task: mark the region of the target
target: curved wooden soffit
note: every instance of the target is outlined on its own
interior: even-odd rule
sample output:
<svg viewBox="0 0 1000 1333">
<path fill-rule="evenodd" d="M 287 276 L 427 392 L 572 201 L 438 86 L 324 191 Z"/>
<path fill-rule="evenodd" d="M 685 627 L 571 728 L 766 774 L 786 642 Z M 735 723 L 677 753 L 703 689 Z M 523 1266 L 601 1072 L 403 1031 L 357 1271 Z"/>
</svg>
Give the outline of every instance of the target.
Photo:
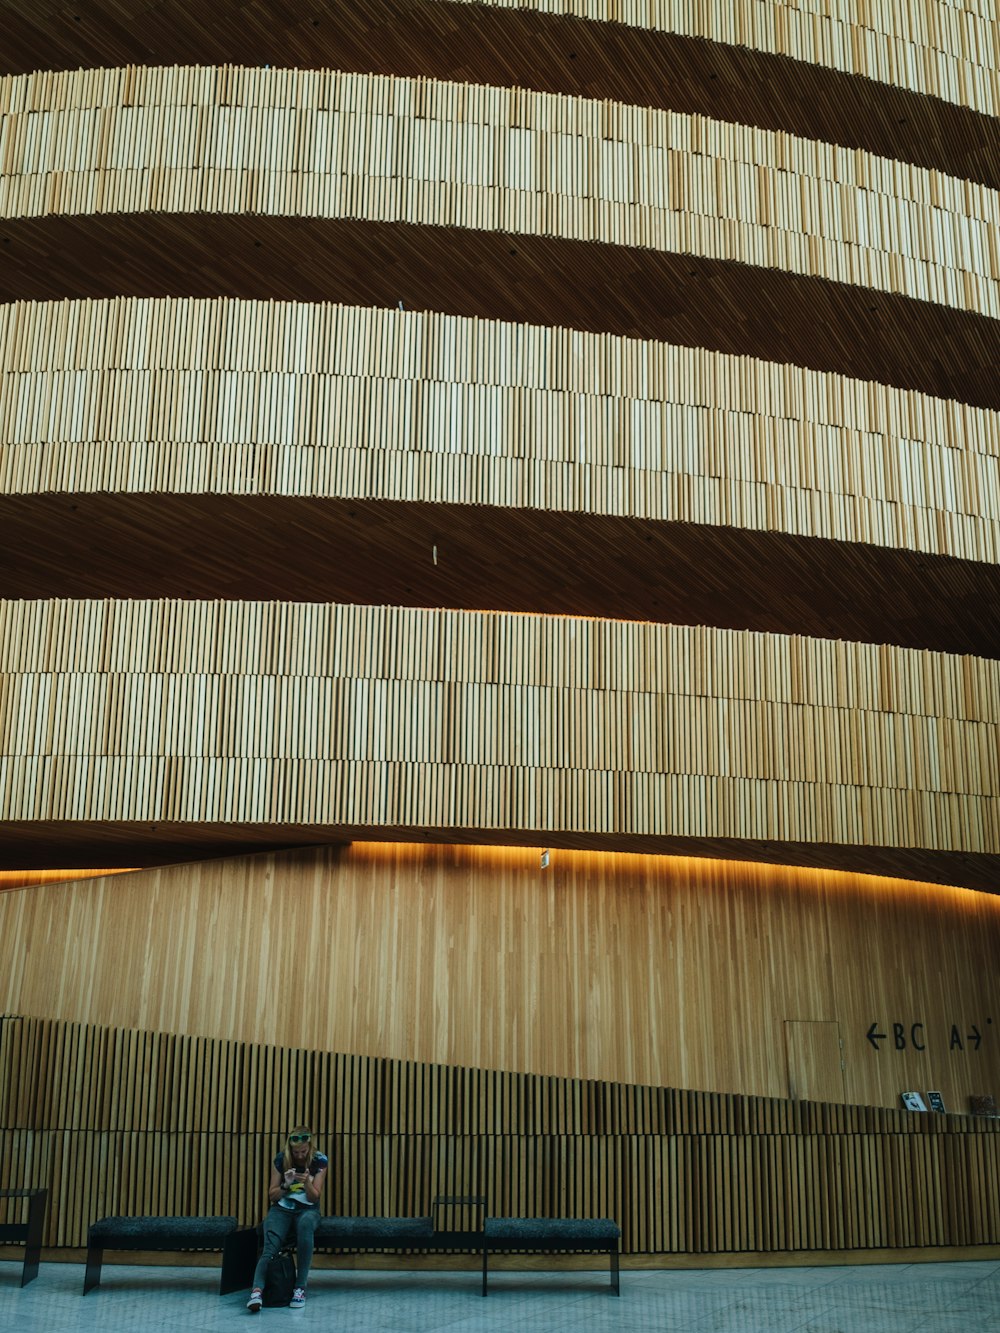
<svg viewBox="0 0 1000 1333">
<path fill-rule="evenodd" d="M 1000 418 L 996 413 L 873 383 L 680 347 L 544 328 L 386 310 L 231 302 L 130 301 L 9 306 L 0 310 L 0 507 L 8 548 L 6 595 L 306 599 L 639 618 L 876 641 L 993 656 L 996 627 L 978 609 L 1000 598 Z"/>
<path fill-rule="evenodd" d="M 775 45 L 780 23 L 755 32 L 755 18 L 769 11 L 751 0 L 726 0 L 713 8 L 678 2 L 654 7 L 615 5 L 615 21 L 607 21 L 604 4 L 547 6 L 450 3 L 446 0 L 362 0 L 315 10 L 242 0 L 216 0 L 208 9 L 197 0 L 92 0 L 76 14 L 60 0 L 7 0 L 0 72 L 13 74 L 98 67 L 213 64 L 322 68 L 519 87 L 705 115 L 840 144 L 1000 187 L 1000 97 L 995 64 L 976 64 L 957 35 L 961 23 L 984 27 L 985 21 L 934 0 L 944 19 L 930 47 L 907 24 L 906 6 L 891 11 L 902 31 L 875 33 L 847 13 L 839 20 L 786 6 L 785 43 Z M 868 23 L 877 22 L 882 11 L 869 9 Z M 876 63 L 856 64 L 855 53 Z"/>
<path fill-rule="evenodd" d="M 288 825 L 381 828 L 384 835 L 432 829 L 499 842 L 554 835 L 573 846 L 674 851 L 703 842 L 706 854 L 748 843 L 751 859 L 770 843 L 811 844 L 814 863 L 841 846 L 854 866 L 860 850 L 879 849 L 880 865 L 901 874 L 919 858 L 922 879 L 995 865 L 1000 854 L 1000 662 L 851 643 L 622 622 L 330 605 L 106 602 L 2 603 L 4 708 L 0 745 L 0 820 L 24 833 L 33 821 L 58 825 L 268 825 L 274 841 Z"/>
</svg>

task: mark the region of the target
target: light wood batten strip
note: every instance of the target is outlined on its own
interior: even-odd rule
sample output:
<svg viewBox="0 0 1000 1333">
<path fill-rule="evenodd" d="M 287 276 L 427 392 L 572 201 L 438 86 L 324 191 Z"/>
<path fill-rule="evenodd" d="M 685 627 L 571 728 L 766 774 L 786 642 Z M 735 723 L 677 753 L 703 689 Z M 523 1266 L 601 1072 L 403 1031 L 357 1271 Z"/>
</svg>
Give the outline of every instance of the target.
<svg viewBox="0 0 1000 1333">
<path fill-rule="evenodd" d="M 1000 193 L 980 185 L 862 152 L 695 116 L 507 89 L 327 72 L 225 68 L 103 70 L 4 78 L 0 84 L 0 218 L 15 220 L 58 215 L 226 213 L 342 219 L 461 228 L 625 246 L 755 266 L 857 286 L 1000 319 Z"/>
<path fill-rule="evenodd" d="M 867 845 L 997 855 L 1000 846 L 1000 662 L 831 641 L 624 622 L 302 604 L 21 602 L 0 604 L 3 700 L 0 706 L 0 816 L 3 820 L 231 822 L 558 831 Z"/>
<path fill-rule="evenodd" d="M 985 113 L 919 90 L 855 73 L 854 46 L 838 49 L 833 64 L 814 64 L 808 43 L 773 54 L 766 42 L 755 48 L 745 31 L 740 46 L 703 30 L 716 10 L 687 6 L 643 13 L 595 6 L 579 19 L 568 6 L 504 6 L 428 0 L 357 0 L 319 13 L 262 0 L 249 7 L 243 0 L 214 0 L 210 10 L 196 0 L 163 0 L 151 9 L 148 0 L 89 0 L 85 14 L 70 16 L 60 0 L 6 0 L 0 74 L 101 67 L 212 64 L 330 69 L 533 89 L 704 115 L 862 149 L 995 186 L 1000 185 L 1000 121 Z M 904 39 L 913 32 L 913 6 L 907 5 L 886 29 L 884 6 L 874 15 L 851 11 L 841 16 L 862 45 L 893 40 L 870 30 L 872 22 Z M 770 39 L 785 35 L 781 14 L 795 26 L 831 25 L 830 15 L 781 6 Z M 717 13 L 766 21 L 767 7 L 740 0 Z M 980 61 L 984 43 L 959 44 L 963 60 Z M 916 40 L 941 48 L 940 36 L 927 37 L 926 27 Z M 987 54 L 986 66 L 992 77 L 998 63 Z"/>
<path fill-rule="evenodd" d="M 322 496 L 560 510 L 735 527 L 900 548 L 994 564 L 1000 562 L 1000 414 L 878 384 L 699 350 L 579 332 L 399 311 L 251 302 L 122 300 L 0 306 L 0 493 L 87 492 Z"/>
<path fill-rule="evenodd" d="M 26 887 L 47 884 L 67 884 L 76 880 L 126 873 L 131 873 L 132 867 L 114 868 L 40 869 L 4 870 L 0 871 L 0 892 L 5 892 Z"/>
<path fill-rule="evenodd" d="M 82 1247 L 89 1223 L 106 1214 L 235 1214 L 245 1226 L 259 1221 L 268 1163 L 289 1125 L 307 1118 L 331 1161 L 325 1207 L 340 1215 L 427 1215 L 434 1195 L 484 1193 L 496 1214 L 526 1216 L 615 1215 L 623 1229 L 622 1253 L 725 1253 L 997 1244 L 1000 1234 L 993 1199 L 1000 1180 L 1000 1134 L 995 1123 L 978 1119 L 553 1078 L 201 1039 L 10 1016 L 0 1021 L 0 1144 L 13 1186 L 49 1185 L 45 1244 Z"/>
</svg>

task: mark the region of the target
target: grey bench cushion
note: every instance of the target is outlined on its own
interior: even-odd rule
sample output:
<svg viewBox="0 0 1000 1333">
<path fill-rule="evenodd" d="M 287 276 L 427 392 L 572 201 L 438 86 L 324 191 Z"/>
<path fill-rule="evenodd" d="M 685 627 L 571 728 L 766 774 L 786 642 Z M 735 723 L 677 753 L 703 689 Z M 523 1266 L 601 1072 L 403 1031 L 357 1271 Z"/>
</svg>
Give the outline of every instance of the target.
<svg viewBox="0 0 1000 1333">
<path fill-rule="evenodd" d="M 88 1246 L 117 1249 L 222 1249 L 227 1236 L 236 1229 L 237 1219 L 231 1216 L 186 1217 L 113 1216 L 104 1218 L 91 1225 L 88 1232 Z"/>
<path fill-rule="evenodd" d="M 360 1247 L 417 1248 L 434 1245 L 434 1234 L 431 1218 L 353 1217 L 324 1217 L 317 1226 L 315 1240 L 317 1246 L 348 1248 L 355 1245 Z"/>
<path fill-rule="evenodd" d="M 484 1225 L 484 1239 L 488 1248 L 528 1248 L 541 1247 L 547 1249 L 592 1247 L 596 1249 L 606 1249 L 615 1245 L 620 1237 L 620 1229 L 613 1219 L 487 1218 Z"/>
</svg>

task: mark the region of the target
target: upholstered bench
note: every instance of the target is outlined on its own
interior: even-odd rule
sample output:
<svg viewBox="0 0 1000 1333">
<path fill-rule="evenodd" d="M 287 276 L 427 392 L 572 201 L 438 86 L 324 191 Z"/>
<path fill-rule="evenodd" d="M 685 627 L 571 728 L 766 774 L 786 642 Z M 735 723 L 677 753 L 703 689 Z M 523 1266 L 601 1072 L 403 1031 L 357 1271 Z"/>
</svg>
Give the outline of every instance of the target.
<svg viewBox="0 0 1000 1333">
<path fill-rule="evenodd" d="M 231 1216 L 187 1217 L 113 1216 L 96 1221 L 89 1229 L 86 1268 L 83 1292 L 87 1294 L 100 1284 L 104 1249 L 156 1251 L 193 1250 L 225 1251 L 227 1239 L 236 1231 L 237 1219 Z M 239 1289 L 239 1283 L 235 1286 L 229 1285 L 224 1261 L 220 1286 L 220 1295 Z"/>
<path fill-rule="evenodd" d="M 367 1249 L 421 1249 L 433 1248 L 436 1242 L 431 1218 L 360 1217 L 330 1216 L 321 1219 L 316 1228 L 315 1248 L 334 1250 Z"/>
<path fill-rule="evenodd" d="M 380 1217 L 328 1216 L 320 1219 L 314 1232 L 314 1249 L 325 1251 L 390 1250 L 396 1249 L 431 1250 L 439 1243 L 430 1217 Z M 249 1284 L 263 1244 L 263 1227 L 259 1225 L 236 1232 L 226 1245 L 232 1261 L 224 1260 L 224 1269 L 232 1290 Z M 283 1250 L 293 1254 L 295 1246 L 295 1233 L 292 1229 Z M 478 1241 L 474 1248 L 479 1251 Z"/>
<path fill-rule="evenodd" d="M 482 1254 L 483 1272 L 482 1295 L 487 1296 L 488 1253 L 537 1253 L 541 1252 L 608 1253 L 610 1257 L 611 1285 L 615 1295 L 620 1295 L 619 1266 L 620 1227 L 611 1219 L 545 1219 L 488 1218 L 471 1230 L 439 1229 L 432 1217 L 327 1216 L 319 1219 L 314 1236 L 314 1249 L 326 1251 L 402 1250 L 423 1251 L 462 1251 Z M 230 1238 L 227 1248 L 235 1255 L 239 1249 L 239 1260 L 231 1266 L 229 1291 L 248 1284 L 260 1249 L 262 1230 L 258 1227 L 240 1231 Z M 477 1206 L 481 1200 L 443 1197 L 434 1201 L 434 1206 L 454 1204 Z M 289 1236 L 289 1250 L 295 1241 Z"/>
<path fill-rule="evenodd" d="M 608 1253 L 610 1257 L 610 1281 L 613 1295 L 620 1296 L 619 1254 L 620 1228 L 612 1219 L 488 1218 L 484 1222 L 483 1243 L 483 1296 L 487 1296 L 487 1277 L 488 1257 L 489 1253 L 550 1253 L 561 1252 L 584 1253 Z"/>
</svg>

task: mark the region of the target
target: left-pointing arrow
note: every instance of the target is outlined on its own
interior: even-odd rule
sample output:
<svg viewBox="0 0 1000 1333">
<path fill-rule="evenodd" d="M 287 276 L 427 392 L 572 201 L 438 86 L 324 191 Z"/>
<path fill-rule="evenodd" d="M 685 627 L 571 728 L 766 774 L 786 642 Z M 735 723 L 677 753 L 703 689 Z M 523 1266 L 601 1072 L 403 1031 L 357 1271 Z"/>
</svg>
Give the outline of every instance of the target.
<svg viewBox="0 0 1000 1333">
<path fill-rule="evenodd" d="M 877 1051 L 879 1050 L 878 1041 L 885 1039 L 887 1034 L 877 1031 L 877 1020 L 871 1026 L 866 1034 L 868 1040 Z"/>
</svg>

